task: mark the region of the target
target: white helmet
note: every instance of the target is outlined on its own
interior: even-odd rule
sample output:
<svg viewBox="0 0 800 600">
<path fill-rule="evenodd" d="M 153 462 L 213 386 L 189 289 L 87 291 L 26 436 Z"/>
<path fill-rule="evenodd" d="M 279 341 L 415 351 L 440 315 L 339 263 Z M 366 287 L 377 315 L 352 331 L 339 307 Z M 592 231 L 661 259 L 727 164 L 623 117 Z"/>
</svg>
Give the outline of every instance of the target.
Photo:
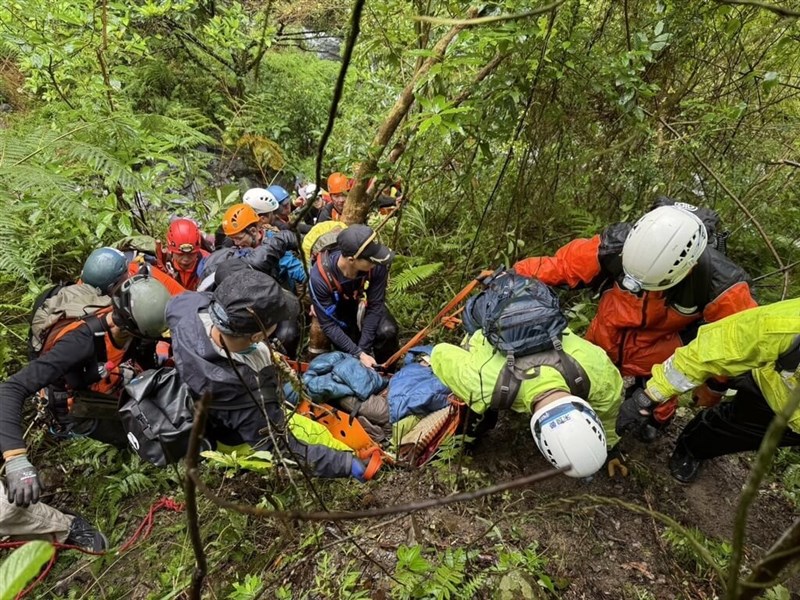
<svg viewBox="0 0 800 600">
<path fill-rule="evenodd" d="M 251 207 L 259 215 L 272 212 L 278 209 L 279 203 L 273 194 L 267 190 L 262 188 L 251 188 L 244 193 L 243 202 Z"/>
<path fill-rule="evenodd" d="M 566 475 L 577 478 L 591 476 L 603 466 L 607 457 L 606 438 L 603 426 L 596 414 L 587 402 L 577 396 L 566 396 L 546 405 L 534 413 L 530 423 L 532 435 L 541 453 L 557 468 L 571 466 Z"/>
<path fill-rule="evenodd" d="M 622 264 L 625 276 L 621 285 L 632 292 L 665 290 L 677 284 L 691 271 L 705 250 L 708 242 L 706 229 L 702 221 L 692 213 L 676 206 L 662 206 L 647 213 L 635 223 L 624 243 L 622 254 Z"/>
</svg>

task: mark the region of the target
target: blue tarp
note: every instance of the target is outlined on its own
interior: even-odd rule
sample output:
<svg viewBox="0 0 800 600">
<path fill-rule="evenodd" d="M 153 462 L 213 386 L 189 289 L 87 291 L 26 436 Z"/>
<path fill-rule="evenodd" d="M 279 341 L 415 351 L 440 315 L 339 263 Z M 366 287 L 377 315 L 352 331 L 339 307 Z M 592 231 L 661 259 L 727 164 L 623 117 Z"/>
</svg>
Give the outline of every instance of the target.
<svg viewBox="0 0 800 600">
<path fill-rule="evenodd" d="M 432 347 L 428 346 L 416 346 L 409 351 L 404 360 L 404 365 L 392 378 L 389 383 L 388 398 L 390 413 L 390 422 L 394 423 L 411 414 L 426 415 L 448 406 L 448 398 L 450 391 L 434 374 L 430 367 L 415 362 L 417 357 L 421 354 L 431 355 Z"/>
</svg>

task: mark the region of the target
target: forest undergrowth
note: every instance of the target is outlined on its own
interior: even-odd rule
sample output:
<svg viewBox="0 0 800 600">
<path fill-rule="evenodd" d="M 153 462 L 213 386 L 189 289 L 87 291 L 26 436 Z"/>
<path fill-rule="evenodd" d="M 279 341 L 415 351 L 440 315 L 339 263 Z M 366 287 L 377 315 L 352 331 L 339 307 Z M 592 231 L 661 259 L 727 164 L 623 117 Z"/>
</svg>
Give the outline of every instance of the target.
<svg viewBox="0 0 800 600">
<path fill-rule="evenodd" d="M 609 223 L 638 218 L 660 194 L 716 209 L 728 233 L 728 254 L 751 274 L 759 303 L 797 296 L 800 229 L 797 174 L 800 169 L 798 3 L 572 0 L 538 3 L 504 0 L 478 6 L 463 2 L 305 0 L 258 3 L 229 0 L 47 0 L 12 0 L 0 7 L 0 376 L 7 377 L 23 365 L 28 313 L 35 296 L 54 282 L 74 279 L 90 249 L 136 234 L 163 237 L 170 215 L 192 216 L 214 232 L 227 205 L 253 184 L 305 182 L 339 169 L 359 180 L 345 215 L 351 221 L 371 219 L 367 180 L 403 181 L 407 204 L 380 234 L 399 255 L 392 268 L 389 304 L 407 340 L 478 271 L 553 251 L 571 238 L 594 235 Z M 678 427 L 691 416 L 685 407 L 677 423 L 653 445 L 629 444 L 629 477 L 610 479 L 601 472 L 590 483 L 560 477 L 475 500 L 408 514 L 339 524 L 257 518 L 218 508 L 201 494 L 198 521 L 208 566 L 204 592 L 210 598 L 446 598 L 689 599 L 725 597 L 736 505 L 753 463 L 750 455 L 714 459 L 693 486 L 680 486 L 665 468 Z M 270 509 L 362 511 L 479 489 L 547 469 L 530 439 L 526 420 L 507 418 L 467 453 L 457 438 L 429 465 L 418 471 L 386 470 L 366 485 L 337 481 L 314 481 L 315 492 L 276 467 L 227 458 L 201 464 L 201 478 L 217 496 Z M 49 504 L 79 511 L 106 531 L 115 549 L 130 537 L 162 496 L 183 502 L 184 466 L 159 470 L 126 453 L 85 440 L 54 442 L 34 427 L 28 435 L 32 459 L 44 472 Z M 183 512 L 155 512 L 152 533 L 125 553 L 91 557 L 63 551 L 51 572 L 31 595 L 40 598 L 180 598 L 191 585 L 195 562 Z M 800 511 L 800 455 L 781 449 L 748 513 L 744 565 L 751 569 Z M 584 332 L 597 298 L 583 292 L 561 295 L 574 330 Z M 321 39 L 341 50 L 352 39 L 352 54 L 337 107 L 331 108 L 343 64 L 317 55 Z M 799 597 L 800 581 L 793 575 L 764 592 L 772 600 Z M 455 340 L 459 334 L 438 329 L 430 341 Z M 353 7 L 363 8 L 354 36 Z M 332 124 L 328 144 L 319 148 L 327 124 Z"/>
</svg>

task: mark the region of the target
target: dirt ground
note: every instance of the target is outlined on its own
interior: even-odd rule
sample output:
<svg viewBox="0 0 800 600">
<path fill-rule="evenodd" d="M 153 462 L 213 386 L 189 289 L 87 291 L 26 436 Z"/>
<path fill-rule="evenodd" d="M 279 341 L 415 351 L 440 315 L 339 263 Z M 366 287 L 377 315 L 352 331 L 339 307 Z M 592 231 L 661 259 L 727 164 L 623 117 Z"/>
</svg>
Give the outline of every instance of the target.
<svg viewBox="0 0 800 600">
<path fill-rule="evenodd" d="M 670 478 L 666 464 L 680 422 L 672 432 L 649 446 L 632 442 L 627 449 L 629 477 L 612 479 L 602 472 L 589 482 L 560 476 L 526 488 L 408 515 L 334 525 L 282 524 L 225 513 L 203 499 L 201 503 L 201 529 L 210 564 L 205 597 L 238 600 L 261 598 L 384 598 L 429 596 L 403 595 L 394 579 L 399 548 L 418 544 L 432 562 L 457 547 L 469 551 L 469 572 L 489 572 L 498 562 L 498 553 L 532 550 L 543 560 L 540 571 L 530 573 L 534 595 L 505 594 L 486 585 L 470 597 L 458 591 L 449 597 L 601 599 L 710 599 L 720 597 L 720 587 L 709 567 L 695 560 L 680 536 L 665 537 L 666 527 L 650 516 L 602 502 L 602 498 L 614 498 L 668 515 L 687 527 L 697 528 L 715 548 L 730 538 L 736 503 L 751 460 L 746 455 L 711 460 L 696 483 L 687 487 Z M 413 471 L 384 470 L 376 480 L 360 487 L 352 482 L 322 482 L 320 486 L 328 509 L 355 510 L 388 506 L 452 494 L 458 472 L 461 490 L 471 490 L 549 469 L 531 441 L 526 419 L 506 415 L 467 457 Z M 152 535 L 131 552 L 97 559 L 71 555 L 60 559 L 53 572 L 32 596 L 40 598 L 180 598 L 195 565 L 182 514 L 157 513 Z M 752 564 L 798 514 L 775 481 L 765 483 L 751 511 L 747 531 L 747 561 Z M 222 496 L 240 502 L 258 503 L 270 481 L 254 473 L 241 473 L 233 478 L 218 477 L 216 491 Z M 115 542 L 129 538 L 159 494 L 151 491 L 127 498 L 114 524 Z M 248 575 L 256 576 L 264 583 L 258 593 L 238 595 L 232 586 Z M 548 591 L 535 584 L 540 573 L 547 573 L 555 591 Z M 338 580 L 347 572 L 358 574 L 352 587 L 346 587 Z M 51 499 L 58 504 L 77 501 L 67 492 Z M 797 578 L 786 586 L 800 592 Z M 281 585 L 288 595 L 278 596 Z"/>
</svg>

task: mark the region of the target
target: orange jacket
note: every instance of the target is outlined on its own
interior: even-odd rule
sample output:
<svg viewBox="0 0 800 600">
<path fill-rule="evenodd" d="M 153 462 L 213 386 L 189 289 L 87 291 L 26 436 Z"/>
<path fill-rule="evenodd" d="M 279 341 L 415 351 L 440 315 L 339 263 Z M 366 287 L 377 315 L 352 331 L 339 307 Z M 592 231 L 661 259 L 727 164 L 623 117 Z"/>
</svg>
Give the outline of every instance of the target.
<svg viewBox="0 0 800 600">
<path fill-rule="evenodd" d="M 183 287 L 178 281 L 155 265 L 149 265 L 149 274 L 164 285 L 171 296 L 175 296 L 184 292 L 188 289 Z M 130 277 L 138 273 L 141 265 L 139 262 L 133 261 L 128 264 L 128 273 Z"/>
<path fill-rule="evenodd" d="M 601 293 L 596 315 L 586 332 L 586 339 L 603 348 L 625 376 L 649 376 L 651 367 L 666 360 L 675 349 L 689 342 L 702 322 L 712 322 L 757 305 L 751 294 L 747 273 L 722 254 L 708 247 L 690 274 L 674 287 L 664 291 L 633 294 L 620 286 L 623 275 L 621 257 L 622 246 L 631 226 L 625 222 L 607 227 L 601 234 L 588 239 L 576 239 L 562 247 L 551 257 L 533 257 L 519 261 L 514 267 L 517 273 L 539 279 L 549 285 L 573 288 L 590 287 Z"/>
</svg>

